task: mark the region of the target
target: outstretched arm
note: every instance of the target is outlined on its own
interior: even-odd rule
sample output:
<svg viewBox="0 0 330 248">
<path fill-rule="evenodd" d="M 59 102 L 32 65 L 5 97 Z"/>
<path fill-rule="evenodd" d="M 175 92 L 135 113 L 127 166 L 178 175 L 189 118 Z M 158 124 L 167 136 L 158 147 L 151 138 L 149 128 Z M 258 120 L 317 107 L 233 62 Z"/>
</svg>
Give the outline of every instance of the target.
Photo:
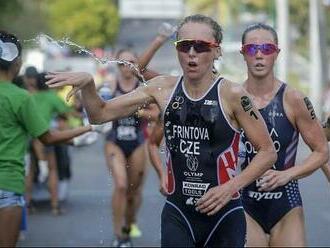
<svg viewBox="0 0 330 248">
<path fill-rule="evenodd" d="M 98 96 L 95 86 L 93 78 L 89 73 L 67 73 L 54 73 L 46 76 L 48 80 L 47 83 L 50 88 L 60 87 L 66 85 L 74 86 L 66 98 L 69 98 L 80 90 L 81 90 L 82 102 L 87 111 L 90 123 L 98 124 L 110 121 L 129 116 L 136 112 L 141 107 L 150 103 L 154 103 L 155 100 L 152 94 L 157 91 L 157 86 L 153 86 L 151 82 L 146 86 L 140 87 L 129 93 L 115 98 L 109 101 L 105 102 Z"/>
<path fill-rule="evenodd" d="M 92 131 L 92 128 L 89 124 L 88 126 L 78 127 L 78 128 L 60 131 L 56 130 L 48 131 L 38 137 L 38 138 L 42 143 L 47 145 L 51 144 L 66 143 L 72 144 L 72 140 L 73 138 L 90 131 Z"/>
</svg>

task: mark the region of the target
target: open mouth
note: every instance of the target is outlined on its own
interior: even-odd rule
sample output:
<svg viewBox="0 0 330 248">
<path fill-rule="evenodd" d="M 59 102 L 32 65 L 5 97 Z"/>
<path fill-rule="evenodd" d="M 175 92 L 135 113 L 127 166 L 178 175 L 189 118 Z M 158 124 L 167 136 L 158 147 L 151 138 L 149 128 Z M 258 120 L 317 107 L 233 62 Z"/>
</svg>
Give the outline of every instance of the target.
<svg viewBox="0 0 330 248">
<path fill-rule="evenodd" d="M 259 63 L 258 62 L 255 66 L 255 68 L 259 69 L 263 69 L 265 66 L 263 64 Z"/>
<path fill-rule="evenodd" d="M 192 61 L 190 61 L 189 63 L 188 61 L 188 66 L 191 67 L 197 67 L 197 63 Z"/>
</svg>

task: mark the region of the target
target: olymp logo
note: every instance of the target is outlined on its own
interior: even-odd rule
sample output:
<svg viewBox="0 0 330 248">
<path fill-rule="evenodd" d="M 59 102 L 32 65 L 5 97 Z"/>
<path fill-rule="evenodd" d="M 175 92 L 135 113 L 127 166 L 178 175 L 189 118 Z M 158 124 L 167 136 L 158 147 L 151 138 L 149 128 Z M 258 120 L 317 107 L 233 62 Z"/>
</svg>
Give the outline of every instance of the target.
<svg viewBox="0 0 330 248">
<path fill-rule="evenodd" d="M 191 155 L 188 155 L 186 162 L 186 164 L 190 171 L 194 171 L 194 173 L 197 169 L 199 164 L 198 160 L 195 156 Z"/>
</svg>

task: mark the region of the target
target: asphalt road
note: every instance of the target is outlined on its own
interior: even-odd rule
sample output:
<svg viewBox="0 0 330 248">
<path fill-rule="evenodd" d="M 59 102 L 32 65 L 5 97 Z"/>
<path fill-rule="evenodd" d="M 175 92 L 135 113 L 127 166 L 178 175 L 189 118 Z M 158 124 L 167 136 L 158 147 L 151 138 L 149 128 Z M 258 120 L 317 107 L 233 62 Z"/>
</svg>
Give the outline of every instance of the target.
<svg viewBox="0 0 330 248">
<path fill-rule="evenodd" d="M 112 181 L 104 162 L 102 141 L 99 142 L 89 147 L 75 148 L 72 149 L 72 159 L 73 177 L 71 182 L 70 195 L 65 205 L 67 212 L 64 216 L 55 217 L 50 214 L 49 202 L 38 203 L 38 213 L 34 215 L 30 215 L 28 221 L 28 231 L 25 240 L 19 242 L 18 246 L 110 246 L 113 238 L 112 231 L 110 201 L 112 186 Z M 315 173 L 306 179 L 300 181 L 300 186 L 302 193 L 304 203 L 307 237 L 309 246 L 330 246 L 330 187 L 320 170 Z M 161 209 L 164 203 L 164 199 L 158 192 L 158 180 L 156 175 L 151 167 L 149 167 L 143 194 L 143 203 L 139 214 L 138 223 L 143 232 L 143 237 L 133 240 L 135 246 L 160 246 L 160 217 Z M 298 158 L 298 164 L 309 152 L 303 144 L 299 149 Z"/>
</svg>

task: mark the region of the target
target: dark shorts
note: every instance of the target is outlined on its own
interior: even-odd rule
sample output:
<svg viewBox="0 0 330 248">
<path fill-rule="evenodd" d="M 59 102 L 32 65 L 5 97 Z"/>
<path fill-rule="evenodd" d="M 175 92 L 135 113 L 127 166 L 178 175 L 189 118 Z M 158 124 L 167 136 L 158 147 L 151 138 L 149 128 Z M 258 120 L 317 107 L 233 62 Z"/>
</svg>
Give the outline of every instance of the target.
<svg viewBox="0 0 330 248">
<path fill-rule="evenodd" d="M 55 152 L 57 165 L 58 173 L 59 180 L 70 179 L 71 177 L 71 165 L 70 167 L 71 162 L 68 145 L 64 144 L 60 145 L 56 145 L 54 146 L 54 150 Z"/>
<path fill-rule="evenodd" d="M 164 247 L 244 247 L 246 240 L 246 222 L 242 205 L 238 206 L 232 207 L 228 204 L 215 215 L 211 216 L 203 215 L 195 216 L 185 213 L 172 203 L 167 201 L 163 209 L 161 217 L 161 246 Z"/>
<path fill-rule="evenodd" d="M 112 132 L 111 130 L 106 136 L 106 140 L 107 142 L 111 142 L 115 144 L 120 147 L 120 148 L 123 152 L 126 158 L 128 158 L 134 151 L 136 149 L 142 144 L 143 144 L 145 139 L 144 138 L 143 132 L 138 132 L 137 139 L 132 140 L 128 141 L 124 140 L 118 140 L 117 137 L 116 132 Z"/>
<path fill-rule="evenodd" d="M 44 145 L 44 153 L 47 154 L 54 153 L 55 151 L 55 146 L 53 145 Z"/>
<path fill-rule="evenodd" d="M 270 234 L 271 230 L 288 212 L 294 208 L 298 207 L 302 207 L 302 201 L 297 181 L 292 181 L 284 186 L 271 192 L 258 192 L 258 194 L 244 189 L 242 200 L 244 209 L 248 215 L 252 218 L 261 226 L 265 233 Z"/>
</svg>

